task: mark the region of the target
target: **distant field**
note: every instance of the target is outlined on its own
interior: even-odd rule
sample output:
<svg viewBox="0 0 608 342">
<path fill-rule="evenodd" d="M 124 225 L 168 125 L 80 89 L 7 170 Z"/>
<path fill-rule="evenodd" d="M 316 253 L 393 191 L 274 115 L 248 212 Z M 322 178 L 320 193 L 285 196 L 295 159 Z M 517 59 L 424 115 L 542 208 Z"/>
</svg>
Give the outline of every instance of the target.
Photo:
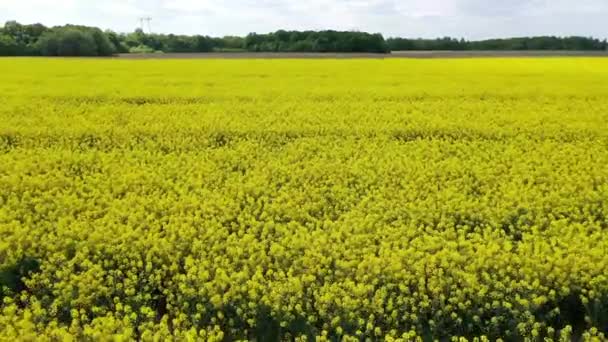
<svg viewBox="0 0 608 342">
<path fill-rule="evenodd" d="M 608 325 L 608 58 L 537 58 L 297 60 L 167 60 L 0 58 L 0 341 L 169 341 L 434 341 L 604 341 Z"/>
<path fill-rule="evenodd" d="M 372 58 L 376 59 L 395 58 L 461 58 L 484 57 L 608 57 L 608 52 L 600 51 L 395 51 L 389 54 L 357 53 L 271 53 L 231 52 L 195 53 L 176 53 L 154 54 L 121 54 L 117 58 L 126 59 L 253 59 L 322 59 L 351 59 Z"/>
</svg>

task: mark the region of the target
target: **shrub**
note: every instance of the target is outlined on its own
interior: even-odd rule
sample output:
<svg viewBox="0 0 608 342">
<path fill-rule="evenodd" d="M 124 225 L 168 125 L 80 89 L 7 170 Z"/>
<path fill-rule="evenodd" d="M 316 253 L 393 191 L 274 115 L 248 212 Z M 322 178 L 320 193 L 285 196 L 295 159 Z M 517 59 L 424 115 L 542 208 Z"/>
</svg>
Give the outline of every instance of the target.
<svg viewBox="0 0 608 342">
<path fill-rule="evenodd" d="M 144 45 L 138 45 L 138 46 L 130 48 L 129 51 L 129 53 L 141 53 L 139 54 L 148 53 L 155 53 L 156 51 L 156 50 L 148 46 Z"/>
</svg>

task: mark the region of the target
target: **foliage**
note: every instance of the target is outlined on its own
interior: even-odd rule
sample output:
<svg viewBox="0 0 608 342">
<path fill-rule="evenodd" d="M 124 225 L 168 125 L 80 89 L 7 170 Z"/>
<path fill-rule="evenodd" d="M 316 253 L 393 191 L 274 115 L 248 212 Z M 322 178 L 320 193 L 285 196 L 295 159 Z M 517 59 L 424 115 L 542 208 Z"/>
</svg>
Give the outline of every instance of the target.
<svg viewBox="0 0 608 342">
<path fill-rule="evenodd" d="M 56 27 L 44 33 L 37 42 L 37 46 L 43 56 L 111 56 L 115 51 L 115 47 L 106 35 L 100 29 L 78 26 L 65 26 L 63 27 Z"/>
<path fill-rule="evenodd" d="M 140 46 L 131 47 L 128 52 L 131 53 L 154 53 L 155 51 L 154 49 L 148 46 L 144 45 L 138 45 Z"/>
<path fill-rule="evenodd" d="M 111 31 L 105 31 L 105 33 L 108 38 L 108 39 L 114 47 L 115 48 L 115 52 L 120 53 L 127 53 L 129 52 L 129 48 L 124 41 L 121 35 L 115 32 Z"/>
<path fill-rule="evenodd" d="M 243 50 L 245 46 L 245 38 L 236 36 L 227 36 L 220 38 L 213 38 L 213 45 L 214 49 L 222 51 L 232 51 Z"/>
<path fill-rule="evenodd" d="M 15 56 L 19 55 L 20 49 L 20 47 L 16 41 L 11 36 L 4 34 L 0 34 L 0 56 Z"/>
<path fill-rule="evenodd" d="M 155 51 L 172 52 L 209 52 L 213 51 L 214 45 L 214 39 L 209 37 L 199 35 L 195 36 L 175 35 L 171 34 L 167 35 L 161 34 L 147 34 L 138 29 L 134 33 L 118 36 L 119 40 L 123 41 L 125 46 L 132 48 L 142 46 L 146 46 Z"/>
<path fill-rule="evenodd" d="M 41 35 L 45 33 L 48 29 L 41 24 L 22 25 L 15 21 L 7 21 L 0 30 L 0 56 L 19 56 L 40 55 L 35 47 L 35 46 Z"/>
<path fill-rule="evenodd" d="M 602 51 L 608 49 L 608 44 L 606 40 L 602 40 L 584 37 L 564 37 L 542 36 L 540 37 L 529 37 L 485 40 L 479 41 L 469 41 L 462 39 L 457 39 L 448 37 L 435 39 L 421 39 L 391 38 L 387 39 L 387 43 L 392 51 L 421 50 L 557 50 Z"/>
<path fill-rule="evenodd" d="M 237 51 L 244 50 L 263 52 L 389 52 L 382 36 L 378 34 L 373 35 L 359 32 L 314 31 L 298 32 L 277 31 L 276 33 L 264 34 L 251 33 L 246 38 L 230 36 L 220 38 L 214 38 L 198 35 L 194 36 L 154 34 L 147 34 L 139 29 L 132 33 L 120 36 L 126 46 L 133 47 L 143 45 L 166 52 L 200 52 L 223 51 Z"/>
<path fill-rule="evenodd" d="M 0 244 L 0 340 L 280 340 L 496 341 L 536 341 L 605 340 L 608 327 L 608 126 L 608 61 L 604 59 L 551 59 L 387 60 L 152 60 L 144 62 L 112 60 L 0 59 L 2 104 L 0 110 Z"/>
<path fill-rule="evenodd" d="M 7 21 L 1 30 L 3 34 L 5 34 L 13 38 L 18 44 L 27 45 L 35 44 L 39 37 L 49 29 L 43 25 L 38 23 L 29 25 L 23 25 L 15 21 Z"/>
<path fill-rule="evenodd" d="M 95 41 L 93 37 L 89 32 L 85 32 L 74 28 L 63 28 L 50 31 L 44 34 L 38 41 L 38 45 L 42 55 L 47 56 L 97 56 L 97 49 Z"/>
<path fill-rule="evenodd" d="M 4 28 L 0 29 L 0 56 L 24 56 L 35 55 L 58 56 L 107 56 L 111 55 L 116 51 L 116 47 L 106 34 L 97 28 L 81 26 L 68 25 L 48 28 L 40 24 L 24 25 L 18 23 L 14 21 L 5 22 Z"/>
<path fill-rule="evenodd" d="M 362 52 L 385 53 L 390 52 L 381 34 L 371 34 L 363 32 L 313 31 L 287 31 L 281 30 L 274 33 L 264 34 L 251 33 L 245 38 L 244 47 L 250 51 L 261 52 Z"/>
<path fill-rule="evenodd" d="M 89 56 L 107 56 L 117 53 L 156 51 L 169 52 L 186 52 L 195 53 L 217 51 L 290 52 L 362 52 L 385 53 L 403 50 L 597 50 L 607 50 L 608 43 L 604 40 L 582 37 L 529 37 L 472 41 L 447 37 L 435 39 L 390 38 L 385 41 L 381 34 L 371 34 L 363 32 L 315 31 L 290 31 L 280 30 L 273 33 L 263 34 L 252 33 L 244 37 L 232 36 L 218 37 L 144 33 L 140 28 L 126 34 L 109 31 L 103 32 L 96 28 L 82 26 L 66 25 L 49 29 L 41 24 L 24 25 L 9 20 L 0 31 L 0 55 L 59 55 L 61 49 L 63 54 Z M 96 47 L 92 47 L 91 38 L 95 41 Z M 39 43 L 41 37 L 45 38 Z"/>
</svg>

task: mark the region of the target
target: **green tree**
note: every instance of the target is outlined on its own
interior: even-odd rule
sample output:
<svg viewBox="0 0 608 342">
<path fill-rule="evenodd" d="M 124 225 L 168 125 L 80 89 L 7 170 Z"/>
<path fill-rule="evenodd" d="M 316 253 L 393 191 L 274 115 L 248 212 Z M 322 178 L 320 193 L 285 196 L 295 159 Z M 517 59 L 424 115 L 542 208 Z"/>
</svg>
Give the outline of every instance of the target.
<svg viewBox="0 0 608 342">
<path fill-rule="evenodd" d="M 57 28 L 42 35 L 38 42 L 38 46 L 42 55 L 47 56 L 99 56 L 99 51 L 94 37 L 91 33 L 72 27 L 66 27 L 62 28 Z"/>
<path fill-rule="evenodd" d="M 116 52 L 116 48 L 107 35 L 98 28 L 91 28 L 87 30 L 92 36 L 95 43 L 97 52 L 96 56 L 111 56 Z"/>
<path fill-rule="evenodd" d="M 116 52 L 116 48 L 108 36 L 98 28 L 82 26 L 78 26 L 66 25 L 68 26 L 56 27 L 44 33 L 37 42 L 36 47 L 42 55 L 47 56 L 109 56 Z"/>
<path fill-rule="evenodd" d="M 11 36 L 4 34 L 0 34 L 0 56 L 14 56 L 19 54 L 19 46 L 16 42 Z"/>
<path fill-rule="evenodd" d="M 292 32 L 280 30 L 274 33 L 262 34 L 251 33 L 246 37 L 243 46 L 250 51 L 266 51 L 270 52 L 281 51 L 306 52 L 361 52 L 384 53 L 389 52 L 389 48 L 381 34 L 372 34 L 361 32 L 319 31 L 302 31 L 304 32 L 292 31 Z"/>
<path fill-rule="evenodd" d="M 110 30 L 106 30 L 105 34 L 113 45 L 114 45 L 115 51 L 119 53 L 127 53 L 129 52 L 129 48 L 125 43 L 124 41 L 125 39 L 124 35 L 122 35 Z"/>
</svg>

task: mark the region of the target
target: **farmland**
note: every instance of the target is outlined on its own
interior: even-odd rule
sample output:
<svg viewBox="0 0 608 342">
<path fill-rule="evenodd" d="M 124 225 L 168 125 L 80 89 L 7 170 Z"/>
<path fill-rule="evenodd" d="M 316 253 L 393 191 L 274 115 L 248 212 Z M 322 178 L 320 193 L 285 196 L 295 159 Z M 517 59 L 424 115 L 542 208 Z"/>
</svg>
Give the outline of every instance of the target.
<svg viewBox="0 0 608 342">
<path fill-rule="evenodd" d="M 182 340 L 443 340 L 568 341 L 573 337 L 601 341 L 608 329 L 608 60 L 599 58 L 507 59 L 476 59 L 382 60 L 158 60 L 0 59 L 0 340 L 97 340 L 101 339 Z"/>
</svg>

